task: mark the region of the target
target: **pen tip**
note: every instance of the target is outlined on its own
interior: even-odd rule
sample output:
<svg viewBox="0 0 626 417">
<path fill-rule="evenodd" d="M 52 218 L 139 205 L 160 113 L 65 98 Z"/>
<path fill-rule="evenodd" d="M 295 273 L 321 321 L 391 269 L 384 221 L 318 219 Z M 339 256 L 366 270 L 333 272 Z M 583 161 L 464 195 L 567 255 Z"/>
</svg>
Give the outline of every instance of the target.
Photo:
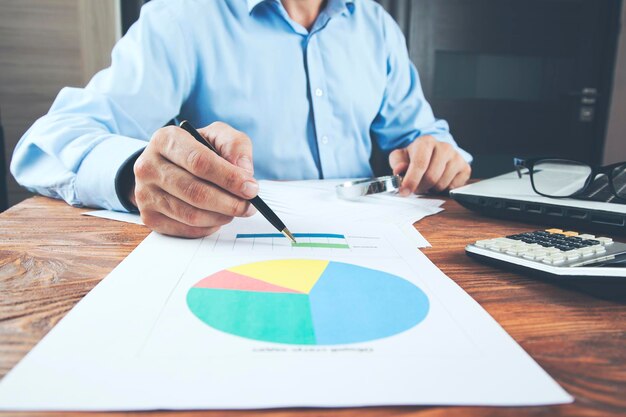
<svg viewBox="0 0 626 417">
<path fill-rule="evenodd" d="M 294 237 L 290 231 L 286 228 L 281 231 L 284 236 L 288 238 L 291 242 L 295 244 L 297 243 Z"/>
</svg>

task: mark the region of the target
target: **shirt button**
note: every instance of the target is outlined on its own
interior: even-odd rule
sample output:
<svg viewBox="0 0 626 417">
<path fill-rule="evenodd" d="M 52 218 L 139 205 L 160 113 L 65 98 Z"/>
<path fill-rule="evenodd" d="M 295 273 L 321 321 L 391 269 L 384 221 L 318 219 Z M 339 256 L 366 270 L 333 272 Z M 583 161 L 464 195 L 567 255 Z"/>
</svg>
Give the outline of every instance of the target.
<svg viewBox="0 0 626 417">
<path fill-rule="evenodd" d="M 323 95 L 323 91 L 319 88 L 318 87 L 315 91 L 315 95 L 318 97 L 321 97 Z"/>
<path fill-rule="evenodd" d="M 329 140 L 327 136 L 323 136 L 321 140 L 324 145 L 328 143 Z"/>
</svg>

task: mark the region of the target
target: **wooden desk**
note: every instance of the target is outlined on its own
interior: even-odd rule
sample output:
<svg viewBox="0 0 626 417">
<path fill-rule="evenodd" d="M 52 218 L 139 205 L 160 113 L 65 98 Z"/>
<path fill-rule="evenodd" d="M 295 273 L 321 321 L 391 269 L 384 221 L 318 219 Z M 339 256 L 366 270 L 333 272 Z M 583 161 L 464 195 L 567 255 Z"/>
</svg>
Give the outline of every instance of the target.
<svg viewBox="0 0 626 417">
<path fill-rule="evenodd" d="M 444 205 L 446 212 L 421 220 L 417 226 L 434 247 L 424 250 L 428 257 L 484 307 L 525 350 L 576 399 L 575 404 L 549 407 L 507 408 L 462 407 L 409 407 L 319 410 L 275 410 L 251 412 L 223 412 L 157 413 L 161 416 L 237 415 L 290 416 L 451 416 L 626 416 L 626 305 L 600 300 L 584 294 L 476 263 L 464 254 L 463 247 L 474 240 L 505 235 L 532 229 L 529 225 L 479 217 L 450 200 Z M 5 374 L 89 291 L 121 261 L 149 233 L 145 227 L 79 215 L 83 210 L 69 207 L 65 203 L 35 196 L 0 215 L 0 377 Z M 65 413 L 24 413 L 18 415 L 69 415 Z M 131 413 L 115 413 L 116 416 L 135 415 Z M 17 413 L 0 413 L 3 417 Z"/>
</svg>

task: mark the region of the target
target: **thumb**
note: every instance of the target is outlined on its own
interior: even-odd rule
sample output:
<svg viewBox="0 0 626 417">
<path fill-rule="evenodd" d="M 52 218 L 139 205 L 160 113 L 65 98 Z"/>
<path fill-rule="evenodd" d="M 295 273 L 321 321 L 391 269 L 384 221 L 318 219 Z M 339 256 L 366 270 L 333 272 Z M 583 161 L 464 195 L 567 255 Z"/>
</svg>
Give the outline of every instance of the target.
<svg viewBox="0 0 626 417">
<path fill-rule="evenodd" d="M 394 175 L 398 175 L 402 174 L 406 172 L 409 166 L 410 162 L 409 156 L 407 151 L 404 147 L 403 149 L 397 149 L 391 152 L 389 156 L 389 163 Z"/>
</svg>

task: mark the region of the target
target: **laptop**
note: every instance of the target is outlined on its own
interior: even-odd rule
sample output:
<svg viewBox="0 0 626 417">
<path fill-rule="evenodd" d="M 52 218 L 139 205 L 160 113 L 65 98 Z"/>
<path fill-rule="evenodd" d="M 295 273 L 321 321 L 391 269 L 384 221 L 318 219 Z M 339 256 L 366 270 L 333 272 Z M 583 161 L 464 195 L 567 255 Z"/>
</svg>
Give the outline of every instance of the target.
<svg viewBox="0 0 626 417">
<path fill-rule="evenodd" d="M 485 215 L 544 225 L 552 227 L 568 227 L 588 231 L 598 231 L 614 234 L 626 234 L 626 201 L 614 197 L 605 176 L 598 177 L 584 195 L 576 198 L 554 198 L 544 197 L 534 192 L 529 175 L 525 174 L 520 178 L 517 171 L 508 173 L 452 190 L 449 195 L 462 205 Z M 626 169 L 613 180 L 616 187 L 626 187 Z"/>
</svg>

